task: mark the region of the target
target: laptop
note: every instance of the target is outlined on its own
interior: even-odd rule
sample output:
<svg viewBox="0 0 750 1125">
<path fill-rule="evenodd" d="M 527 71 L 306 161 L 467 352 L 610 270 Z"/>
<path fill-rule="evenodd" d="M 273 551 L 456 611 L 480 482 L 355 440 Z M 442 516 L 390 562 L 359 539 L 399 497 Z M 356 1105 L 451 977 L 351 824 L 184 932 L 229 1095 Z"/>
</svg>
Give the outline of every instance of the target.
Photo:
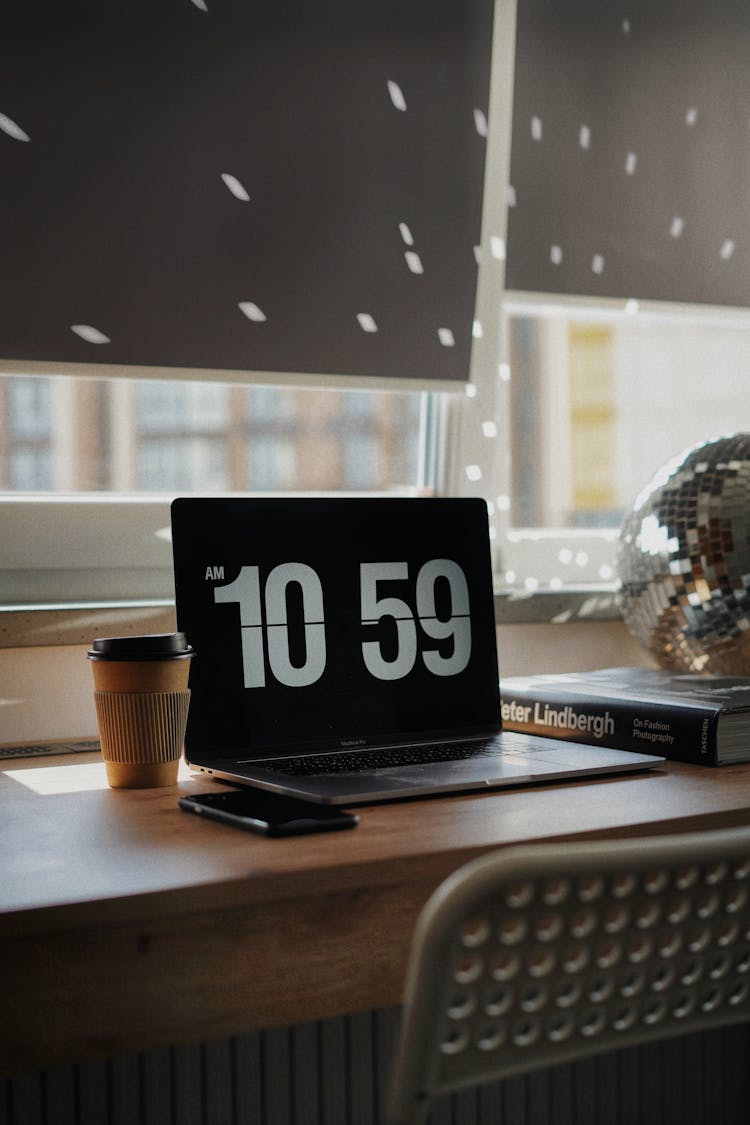
<svg viewBox="0 0 750 1125">
<path fill-rule="evenodd" d="M 661 764 L 663 758 L 502 731 L 488 518 L 485 501 L 472 498 L 225 498 L 176 498 L 171 509 L 177 624 L 196 651 L 190 671 L 191 702 L 185 744 L 186 760 L 192 769 L 215 777 L 321 803 L 347 805 L 641 770 Z"/>
</svg>

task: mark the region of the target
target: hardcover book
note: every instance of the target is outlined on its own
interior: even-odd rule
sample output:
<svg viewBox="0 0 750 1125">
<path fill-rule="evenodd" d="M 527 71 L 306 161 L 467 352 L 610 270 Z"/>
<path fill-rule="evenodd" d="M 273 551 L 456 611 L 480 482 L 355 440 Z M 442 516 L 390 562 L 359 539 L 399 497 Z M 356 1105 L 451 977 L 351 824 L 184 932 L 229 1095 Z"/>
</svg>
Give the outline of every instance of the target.
<svg viewBox="0 0 750 1125">
<path fill-rule="evenodd" d="M 635 667 L 616 667 L 593 671 L 503 678 L 502 685 L 502 714 L 503 728 L 631 751 L 652 752 L 674 760 L 707 765 L 723 765 L 750 761 L 750 677 L 690 674 Z"/>
</svg>

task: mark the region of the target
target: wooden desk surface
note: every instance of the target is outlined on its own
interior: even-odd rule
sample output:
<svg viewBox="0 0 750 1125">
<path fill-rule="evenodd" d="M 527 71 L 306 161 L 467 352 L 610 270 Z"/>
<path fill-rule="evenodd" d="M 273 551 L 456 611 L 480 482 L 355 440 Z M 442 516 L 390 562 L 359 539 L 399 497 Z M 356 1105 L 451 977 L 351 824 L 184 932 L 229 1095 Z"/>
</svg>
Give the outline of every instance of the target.
<svg viewBox="0 0 750 1125">
<path fill-rule="evenodd" d="M 670 764 L 658 771 L 625 777 L 362 807 L 360 826 L 351 832 L 271 840 L 184 814 L 175 804 L 179 792 L 206 791 L 214 783 L 186 772 L 177 789 L 125 791 L 107 789 L 102 762 L 93 754 L 62 758 L 6 761 L 0 771 L 1 830 L 3 874 L 0 884 L 0 950 L 5 1018 L 0 1023 L 0 1055 L 5 1073 L 89 1057 L 205 1039 L 391 1005 L 400 1000 L 407 951 L 416 916 L 433 888 L 456 867 L 486 850 L 518 842 L 700 830 L 750 822 L 750 765 L 713 769 Z"/>
</svg>

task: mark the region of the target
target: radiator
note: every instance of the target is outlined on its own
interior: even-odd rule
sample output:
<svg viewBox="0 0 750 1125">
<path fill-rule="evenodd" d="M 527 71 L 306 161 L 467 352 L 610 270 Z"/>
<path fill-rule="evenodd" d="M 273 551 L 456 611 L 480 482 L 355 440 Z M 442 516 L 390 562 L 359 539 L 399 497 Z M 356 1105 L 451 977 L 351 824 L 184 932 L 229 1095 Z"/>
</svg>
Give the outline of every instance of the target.
<svg viewBox="0 0 750 1125">
<path fill-rule="evenodd" d="M 221 1040 L 54 1068 L 4 1081 L 0 1103 L 0 1125 L 378 1125 L 398 1032 L 399 1010 L 389 1009 Z M 750 1027 L 735 1027 L 617 1052 L 597 1059 L 540 1072 L 441 1100 L 434 1108 L 430 1125 L 748 1125 L 750 1118 Z"/>
</svg>

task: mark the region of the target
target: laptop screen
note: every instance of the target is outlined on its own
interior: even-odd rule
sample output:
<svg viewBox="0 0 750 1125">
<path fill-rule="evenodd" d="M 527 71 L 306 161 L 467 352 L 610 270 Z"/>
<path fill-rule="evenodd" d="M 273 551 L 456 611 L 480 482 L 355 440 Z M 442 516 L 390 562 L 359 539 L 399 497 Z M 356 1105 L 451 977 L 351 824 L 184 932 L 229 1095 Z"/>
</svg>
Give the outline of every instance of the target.
<svg viewBox="0 0 750 1125">
<path fill-rule="evenodd" d="M 186 633 L 197 654 L 191 664 L 191 702 L 186 743 L 187 759 L 254 757 L 495 733 L 501 727 L 487 511 L 483 499 L 319 498 L 177 498 L 171 508 L 178 628 Z"/>
</svg>

